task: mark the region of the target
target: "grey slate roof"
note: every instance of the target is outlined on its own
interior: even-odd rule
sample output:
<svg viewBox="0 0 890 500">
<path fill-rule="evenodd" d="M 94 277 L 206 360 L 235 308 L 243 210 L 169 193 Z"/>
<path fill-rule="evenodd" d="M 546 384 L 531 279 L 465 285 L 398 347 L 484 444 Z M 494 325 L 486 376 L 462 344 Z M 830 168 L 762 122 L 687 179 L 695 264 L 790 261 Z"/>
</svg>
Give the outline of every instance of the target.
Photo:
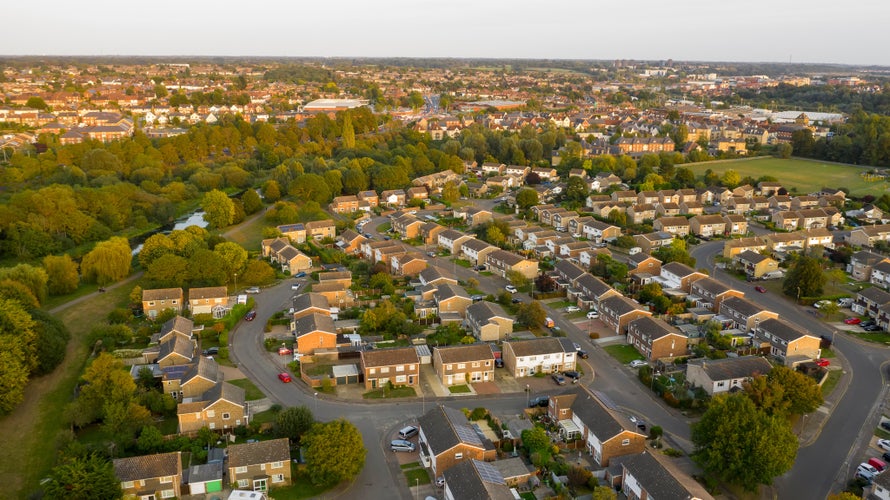
<svg viewBox="0 0 890 500">
<path fill-rule="evenodd" d="M 205 403 L 205 408 L 210 406 L 222 399 L 241 406 L 245 406 L 245 389 L 226 382 L 222 382 L 217 384 L 202 395 L 201 398 Z"/>
<path fill-rule="evenodd" d="M 167 453 L 148 455 L 117 459 L 113 460 L 113 465 L 116 477 L 122 482 L 176 475 L 181 474 L 182 468 L 181 452 Z"/>
<path fill-rule="evenodd" d="M 292 304 L 295 312 L 303 311 L 311 308 L 315 308 L 329 310 L 330 306 L 328 300 L 324 295 L 310 292 L 308 293 L 300 294 L 294 297 Z"/>
<path fill-rule="evenodd" d="M 289 443 L 287 438 L 281 438 L 265 441 L 232 445 L 228 446 L 228 453 L 229 467 L 234 467 L 256 465 L 279 461 L 286 462 L 290 462 L 290 456 Z"/>
<path fill-rule="evenodd" d="M 219 381 L 219 367 L 215 360 L 201 356 L 193 366 L 182 381 L 182 385 L 197 377 L 201 377 L 210 381 L 216 382 Z"/>
<path fill-rule="evenodd" d="M 512 317 L 505 312 L 502 307 L 498 304 L 485 301 L 480 301 L 468 306 L 466 314 L 474 319 L 480 325 L 485 324 L 495 317 L 500 317 L 512 320 Z"/>
<path fill-rule="evenodd" d="M 470 425 L 466 417 L 461 411 L 441 405 L 438 405 L 417 420 L 433 455 L 438 455 L 462 443 L 482 449 L 487 448 L 482 439 Z"/>
<path fill-rule="evenodd" d="M 879 304 L 884 304 L 890 302 L 890 293 L 887 292 L 878 287 L 871 287 L 858 292 L 858 295 L 872 302 Z"/>
<path fill-rule="evenodd" d="M 434 297 L 440 302 L 455 297 L 461 297 L 470 300 L 470 296 L 462 287 L 448 283 L 437 284 L 436 292 L 434 292 Z"/>
<path fill-rule="evenodd" d="M 514 498 L 506 484 L 500 472 L 491 464 L 473 459 L 465 461 L 453 466 L 444 472 L 447 488 L 456 499 L 488 500 L 510 500 Z"/>
<path fill-rule="evenodd" d="M 571 407 L 573 412 L 589 429 L 601 442 L 611 439 L 625 431 L 636 432 L 629 429 L 629 422 L 626 426 L 608 411 L 599 400 L 580 388 L 575 388 L 565 394 L 576 394 L 577 396 Z"/>
<path fill-rule="evenodd" d="M 437 347 L 435 350 L 443 363 L 457 363 L 484 360 L 494 360 L 494 355 L 490 345 L 486 343 L 481 343 L 477 344 L 446 347 Z"/>
<path fill-rule="evenodd" d="M 195 484 L 217 480 L 221 480 L 223 475 L 223 466 L 222 462 L 214 462 L 205 464 L 191 466 L 188 470 L 187 484 Z"/>
<path fill-rule="evenodd" d="M 435 281 L 438 279 L 446 279 L 456 281 L 458 280 L 455 275 L 449 271 L 436 266 L 429 266 L 420 272 L 419 275 L 423 282 L 428 283 Z"/>
<path fill-rule="evenodd" d="M 332 319 L 329 315 L 325 315 L 317 313 L 313 313 L 295 320 L 295 333 L 297 337 L 316 331 L 320 331 L 333 334 L 336 334 L 336 329 Z"/>
<path fill-rule="evenodd" d="M 642 335 L 647 335 L 653 340 L 661 338 L 672 334 L 687 337 L 682 333 L 662 320 L 648 316 L 645 316 L 634 320 L 628 324 L 628 329 L 633 328 Z"/>
<path fill-rule="evenodd" d="M 509 345 L 517 357 L 534 356 L 555 353 L 562 353 L 576 351 L 570 340 L 567 348 L 561 341 L 566 338 L 547 337 L 530 340 L 510 341 L 504 342 Z"/>
<path fill-rule="evenodd" d="M 633 476 L 642 487 L 660 500 L 689 500 L 696 497 L 673 476 L 663 465 L 647 452 L 623 457 L 621 462 L 626 474 Z"/>
<path fill-rule="evenodd" d="M 806 336 L 812 336 L 807 332 L 781 319 L 771 319 L 773 318 L 760 322 L 759 328 L 787 342 L 792 342 Z"/>
<path fill-rule="evenodd" d="M 621 316 L 635 310 L 645 310 L 641 305 L 622 295 L 614 295 L 602 301 L 599 309 L 603 310 L 615 311 L 616 316 Z"/>
<path fill-rule="evenodd" d="M 159 348 L 158 361 L 162 360 L 175 353 L 187 359 L 193 359 L 195 355 L 196 345 L 194 341 L 178 335 L 176 335 L 160 345 Z"/>
<path fill-rule="evenodd" d="M 740 253 L 737 257 L 740 260 L 754 264 L 759 263 L 769 258 L 769 257 L 750 250 L 746 250 Z"/>
<path fill-rule="evenodd" d="M 764 308 L 746 299 L 738 297 L 730 297 L 721 302 L 721 309 L 726 308 L 737 312 L 746 317 L 749 317 L 766 310 Z"/>
<path fill-rule="evenodd" d="M 750 377 L 757 373 L 765 375 L 771 371 L 772 365 L 764 358 L 757 356 L 745 356 L 740 358 L 709 359 L 701 358 L 687 361 L 691 365 L 701 365 L 702 369 L 712 381 L 726 380 Z"/>
<path fill-rule="evenodd" d="M 662 269 L 682 278 L 690 275 L 696 272 L 698 272 L 688 266 L 682 263 L 678 262 L 670 262 L 663 265 Z"/>
</svg>

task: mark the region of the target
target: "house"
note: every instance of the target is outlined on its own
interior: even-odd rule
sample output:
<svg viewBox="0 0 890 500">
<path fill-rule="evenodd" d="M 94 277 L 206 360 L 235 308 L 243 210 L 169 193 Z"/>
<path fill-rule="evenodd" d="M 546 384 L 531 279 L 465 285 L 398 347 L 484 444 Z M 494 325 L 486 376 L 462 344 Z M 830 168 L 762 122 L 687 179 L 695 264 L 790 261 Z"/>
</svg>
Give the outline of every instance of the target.
<svg viewBox="0 0 890 500">
<path fill-rule="evenodd" d="M 484 224 L 491 221 L 493 219 L 491 211 L 470 206 L 464 208 L 455 210 L 454 215 L 456 217 L 465 220 L 467 224 L 472 227 Z"/>
<path fill-rule="evenodd" d="M 778 314 L 767 310 L 756 304 L 742 297 L 729 297 L 722 301 L 719 310 L 720 315 L 732 321 L 735 327 L 747 333 L 751 331 L 761 321 L 772 318 L 778 318 Z"/>
<path fill-rule="evenodd" d="M 866 250 L 862 250 L 851 255 L 850 263 L 847 267 L 847 271 L 855 281 L 869 281 L 874 267 L 881 262 L 889 259 L 883 255 Z"/>
<path fill-rule="evenodd" d="M 229 483 L 236 485 L 239 489 L 251 489 L 255 491 L 267 491 L 272 487 L 287 486 L 291 484 L 291 466 L 290 445 L 288 437 L 264 441 L 250 442 L 242 444 L 232 444 L 227 447 L 228 462 L 227 466 Z"/>
<path fill-rule="evenodd" d="M 754 251 L 747 250 L 735 256 L 734 260 L 737 266 L 745 272 L 748 277 L 753 278 L 760 278 L 769 273 L 778 271 L 778 261 Z"/>
<path fill-rule="evenodd" d="M 175 380 L 178 389 L 172 385 L 168 385 L 168 382 L 174 382 L 175 377 L 172 377 L 173 369 L 170 377 L 166 372 L 163 378 L 164 386 L 164 392 L 169 394 L 179 402 L 192 402 L 206 393 L 218 384 L 222 382 L 219 371 L 219 366 L 216 361 L 209 357 L 200 356 L 191 366 L 184 376 L 181 379 Z"/>
<path fill-rule="evenodd" d="M 484 241 L 475 238 L 471 238 L 464 241 L 460 246 L 460 254 L 464 256 L 472 265 L 484 264 L 487 255 L 499 249 L 498 248 Z"/>
<path fill-rule="evenodd" d="M 501 306 L 497 304 L 485 301 L 481 301 L 466 307 L 466 322 L 472 333 L 479 340 L 485 342 L 500 341 L 513 331 L 513 318 L 505 312 Z"/>
<path fill-rule="evenodd" d="M 181 496 L 182 472 L 182 462 L 181 451 L 116 459 L 113 460 L 113 467 L 115 475 L 120 482 L 124 495 L 142 499 L 151 498 L 172 498 Z"/>
<path fill-rule="evenodd" d="M 368 240 L 362 235 L 357 233 L 351 229 L 347 229 L 337 237 L 337 246 L 342 252 L 350 255 L 354 255 L 359 253 L 363 242 Z"/>
<path fill-rule="evenodd" d="M 247 425 L 245 394 L 245 389 L 226 382 L 219 382 L 194 401 L 180 403 L 177 407 L 178 428 L 180 434 L 195 433 L 203 427 L 207 427 L 212 430 L 230 431 L 237 427 Z"/>
<path fill-rule="evenodd" d="M 826 227 L 818 227 L 804 230 L 801 231 L 804 241 L 805 248 L 809 250 L 817 246 L 820 246 L 824 248 L 834 248 L 834 236 Z"/>
<path fill-rule="evenodd" d="M 658 217 L 671 216 L 676 216 L 680 215 L 680 206 L 678 203 L 670 202 L 665 202 L 657 205 L 656 210 L 656 214 Z"/>
<path fill-rule="evenodd" d="M 890 293 L 887 292 L 877 287 L 870 287 L 858 292 L 856 298 L 851 307 L 853 312 L 860 315 L 864 314 L 874 319 L 878 317 L 879 312 L 879 308 L 886 304 L 890 303 Z"/>
<path fill-rule="evenodd" d="M 767 248 L 766 241 L 759 237 L 753 237 L 749 238 L 729 239 L 724 243 L 723 258 L 731 259 L 745 251 L 761 252 Z"/>
<path fill-rule="evenodd" d="M 450 229 L 446 229 L 438 234 L 438 240 L 437 245 L 441 248 L 448 250 L 453 255 L 458 255 L 462 244 L 466 241 L 473 238 L 473 237 L 456 230 Z"/>
<path fill-rule="evenodd" d="M 406 199 L 411 200 L 417 199 L 424 200 L 429 199 L 429 192 L 425 186 L 415 186 L 410 188 L 406 192 Z"/>
<path fill-rule="evenodd" d="M 511 500 L 515 498 L 502 473 L 497 467 L 498 462 L 489 463 L 474 459 L 458 463 L 444 472 L 443 496 L 447 499 Z"/>
<path fill-rule="evenodd" d="M 433 350 L 433 366 L 436 373 L 443 385 L 448 386 L 494 380 L 494 354 L 489 344 L 483 343 L 446 347 L 438 347 Z"/>
<path fill-rule="evenodd" d="M 435 266 L 429 266 L 420 272 L 418 276 L 423 286 L 431 285 L 435 286 L 446 283 L 454 285 L 458 284 L 457 277 L 452 273 L 446 269 Z"/>
<path fill-rule="evenodd" d="M 280 264 L 283 272 L 293 274 L 297 274 L 298 272 L 307 270 L 312 268 L 312 259 L 292 246 L 288 245 L 282 250 L 278 254 L 274 260 Z"/>
<path fill-rule="evenodd" d="M 657 231 L 649 233 L 634 235 L 633 237 L 637 245 L 647 254 L 658 248 L 665 246 L 668 246 L 672 243 L 674 236 L 670 233 L 663 231 Z"/>
<path fill-rule="evenodd" d="M 687 355 L 687 337 L 678 330 L 659 319 L 644 316 L 629 322 L 627 326 L 627 343 L 634 346 L 648 361 L 671 360 L 676 357 L 681 357 Z"/>
<path fill-rule="evenodd" d="M 575 280 L 575 285 L 568 290 L 568 297 L 572 299 L 576 299 L 580 307 L 597 308 L 604 299 L 615 295 L 621 294 L 598 278 L 589 273 L 585 273 Z"/>
<path fill-rule="evenodd" d="M 742 197 L 732 197 L 726 207 L 729 213 L 741 215 L 749 211 L 753 210 L 753 202 L 750 198 Z"/>
<path fill-rule="evenodd" d="M 198 356 L 196 341 L 190 338 L 179 335 L 174 335 L 164 342 L 160 344 L 157 357 L 154 361 L 162 368 L 170 366 L 183 365 L 192 363 Z"/>
<path fill-rule="evenodd" d="M 296 320 L 312 314 L 331 315 L 329 302 L 326 296 L 313 292 L 296 295 L 292 301 L 293 315 L 293 319 Z"/>
<path fill-rule="evenodd" d="M 277 237 L 279 238 L 267 239 L 262 240 L 261 245 L 262 253 L 263 257 L 272 259 L 283 249 L 291 244 L 291 240 L 283 237 Z"/>
<path fill-rule="evenodd" d="M 438 284 L 436 291 L 431 295 L 437 306 L 438 313 L 448 312 L 459 313 L 461 317 L 465 316 L 467 307 L 473 303 L 472 299 L 465 289 L 457 285 L 446 283 Z"/>
<path fill-rule="evenodd" d="M 412 239 L 420 237 L 422 227 L 425 223 L 411 214 L 404 214 L 391 220 L 391 228 L 395 231 L 404 239 Z"/>
<path fill-rule="evenodd" d="M 346 287 L 352 286 L 352 276 L 351 271 L 346 270 L 344 271 L 331 271 L 318 273 L 318 278 L 319 284 L 326 285 L 336 283 Z"/>
<path fill-rule="evenodd" d="M 890 224 L 877 225 L 858 227 L 851 230 L 848 240 L 851 245 L 863 247 L 873 248 L 878 241 L 886 241 L 890 240 Z"/>
<path fill-rule="evenodd" d="M 876 264 L 873 269 L 869 281 L 873 284 L 886 288 L 890 287 L 890 259 L 886 259 Z"/>
<path fill-rule="evenodd" d="M 502 351 L 505 366 L 511 376 L 518 377 L 532 376 L 538 373 L 549 373 L 575 370 L 577 361 L 577 351 L 569 338 L 544 337 L 530 340 L 504 341 Z"/>
<path fill-rule="evenodd" d="M 715 312 L 719 312 L 722 301 L 729 297 L 744 297 L 744 292 L 733 289 L 712 278 L 705 278 L 695 281 L 690 288 L 690 299 L 699 307 L 706 307 Z"/>
<path fill-rule="evenodd" d="M 744 382 L 750 381 L 755 375 L 766 375 L 771 371 L 772 365 L 764 358 L 757 356 L 745 356 L 736 358 L 714 359 L 701 358 L 687 360 L 687 380 L 693 387 L 701 387 L 711 396 L 737 388 L 741 390 Z"/>
<path fill-rule="evenodd" d="M 346 213 L 346 214 L 358 211 L 360 201 L 358 197 L 354 195 L 349 195 L 345 196 L 339 196 L 334 198 L 330 205 L 330 210 L 335 213 Z"/>
<path fill-rule="evenodd" d="M 676 216 L 678 217 L 665 216 L 657 219 L 653 222 L 653 227 L 656 231 L 669 233 L 676 236 L 686 236 L 689 234 L 690 228 L 689 220 L 685 217 Z"/>
<path fill-rule="evenodd" d="M 143 312 L 150 320 L 154 320 L 159 314 L 169 309 L 178 314 L 182 313 L 183 296 L 183 292 L 182 288 L 167 288 L 165 289 L 151 289 L 143 290 L 142 297 L 142 308 Z"/>
<path fill-rule="evenodd" d="M 621 295 L 613 295 L 603 300 L 599 306 L 600 318 L 604 324 L 618 335 L 626 333 L 628 323 L 642 316 L 651 316 L 652 313 L 636 302 L 628 298 Z"/>
<path fill-rule="evenodd" d="M 416 276 L 429 265 L 425 255 L 419 252 L 407 252 L 394 255 L 390 258 L 390 266 L 392 274 L 398 276 Z"/>
<path fill-rule="evenodd" d="M 799 226 L 800 222 L 800 215 L 795 211 L 781 211 L 773 213 L 771 220 L 774 225 L 779 229 L 790 231 L 796 230 Z"/>
<path fill-rule="evenodd" d="M 742 215 L 730 214 L 723 217 L 726 222 L 725 231 L 730 235 L 745 235 L 748 231 L 748 223 L 746 217 Z"/>
<path fill-rule="evenodd" d="M 216 461 L 210 461 L 206 464 L 192 465 L 187 469 L 187 474 L 184 474 L 184 478 L 187 482 L 189 495 L 197 495 L 221 492 L 223 489 L 223 462 L 218 460 Z"/>
<path fill-rule="evenodd" d="M 767 319 L 758 323 L 754 330 L 755 346 L 757 341 L 762 342 L 760 345 L 762 349 L 768 349 L 770 354 L 790 366 L 799 361 L 812 360 L 820 357 L 821 353 L 820 345 L 821 339 L 781 319 Z"/>
<path fill-rule="evenodd" d="M 629 223 L 640 224 L 647 220 L 654 220 L 656 213 L 655 206 L 651 204 L 637 204 L 627 207 L 626 211 Z"/>
<path fill-rule="evenodd" d="M 621 236 L 621 229 L 618 227 L 595 219 L 585 223 L 581 227 L 581 235 L 598 244 L 616 239 Z"/>
<path fill-rule="evenodd" d="M 562 438 L 579 438 L 583 440 L 586 451 L 600 467 L 607 467 L 614 458 L 641 453 L 645 448 L 646 436 L 630 426 L 631 422 L 627 418 L 612 413 L 599 399 L 582 388 L 574 388 L 564 393 L 551 397 L 547 412 L 552 421 L 556 423 Z"/>
<path fill-rule="evenodd" d="M 661 201 L 661 196 L 659 192 L 655 191 L 642 191 L 638 193 L 636 203 L 639 204 L 646 204 L 653 205 Z"/>
<path fill-rule="evenodd" d="M 473 428 L 464 413 L 459 410 L 441 405 L 437 405 L 418 419 L 419 434 L 418 441 L 421 455 L 428 457 L 433 475 L 437 477 L 462 462 L 471 460 L 490 461 L 495 460 L 497 452 L 495 447 L 489 440 L 482 437 Z"/>
<path fill-rule="evenodd" d="M 193 338 L 194 322 L 190 319 L 178 315 L 164 323 L 158 333 L 152 336 L 150 344 L 158 344 L 167 342 L 176 335 L 181 336 L 189 340 Z"/>
<path fill-rule="evenodd" d="M 485 264 L 492 273 L 502 277 L 506 277 L 508 272 L 517 272 L 529 279 L 534 279 L 538 274 L 538 262 L 533 260 L 527 259 L 514 253 L 499 249 L 489 252 L 485 257 Z"/>
<path fill-rule="evenodd" d="M 660 278 L 663 288 L 668 289 L 679 289 L 688 293 L 693 282 L 708 277 L 705 273 L 699 272 L 684 264 L 677 262 L 671 262 L 661 267 Z"/>
<path fill-rule="evenodd" d="M 376 191 L 370 190 L 362 191 L 357 194 L 358 199 L 367 203 L 369 207 L 373 208 L 379 205 L 379 197 Z"/>
<path fill-rule="evenodd" d="M 189 290 L 188 295 L 189 309 L 193 316 L 200 314 L 212 314 L 214 318 L 221 318 L 229 311 L 227 290 L 225 286 L 219 286 L 213 287 L 193 288 Z"/>
<path fill-rule="evenodd" d="M 587 272 L 584 269 L 566 259 L 557 262 L 553 268 L 560 279 L 565 282 L 566 286 L 573 286 L 576 280 Z"/>
<path fill-rule="evenodd" d="M 784 211 L 791 211 L 791 202 L 792 198 L 787 195 L 777 195 L 779 194 L 769 197 L 769 207 L 771 210 Z"/>
<path fill-rule="evenodd" d="M 708 493 L 696 480 L 674 467 L 672 462 L 657 458 L 647 450 L 641 453 L 622 457 L 616 461 L 621 468 L 620 477 L 611 479 L 620 481 L 622 498 L 635 499 L 684 500 L 713 500 L 713 496 Z M 743 140 L 740 145 L 745 146 Z"/>
<path fill-rule="evenodd" d="M 326 314 L 314 312 L 298 318 L 293 321 L 294 333 L 297 343 L 296 351 L 300 354 L 313 354 L 316 350 L 323 349 L 336 349 L 336 344 L 337 332 L 329 312 Z"/>
<path fill-rule="evenodd" d="M 317 241 L 328 238 L 333 239 L 336 235 L 336 227 L 334 221 L 330 219 L 318 221 L 311 221 L 304 224 L 307 232 L 307 238 L 311 238 Z"/>
<path fill-rule="evenodd" d="M 679 214 L 688 215 L 702 215 L 704 208 L 703 204 L 697 201 L 684 201 L 679 204 Z"/>
<path fill-rule="evenodd" d="M 364 375 L 366 389 L 371 390 L 385 387 L 390 383 L 395 386 L 418 386 L 420 381 L 420 360 L 414 347 L 379 349 L 368 351 L 361 351 L 361 364 Z"/>
<path fill-rule="evenodd" d="M 795 232 L 791 233 L 775 233 L 764 236 L 768 249 L 775 253 L 798 252 L 803 251 L 805 247 L 805 238 L 801 232 Z"/>
<path fill-rule="evenodd" d="M 660 260 L 645 253 L 640 252 L 636 254 L 627 256 L 626 260 L 629 275 L 644 274 L 656 275 L 660 274 L 662 262 Z"/>
<path fill-rule="evenodd" d="M 445 227 L 434 222 L 426 222 L 421 226 L 420 233 L 420 237 L 425 245 L 437 244 L 438 240 L 438 234 L 446 229 Z"/>
<path fill-rule="evenodd" d="M 873 482 L 874 487 L 871 494 L 869 496 L 874 497 L 880 500 L 890 500 L 890 475 L 880 474 L 874 477 Z"/>
<path fill-rule="evenodd" d="M 380 193 L 379 202 L 382 205 L 386 205 L 392 207 L 397 207 L 404 206 L 406 202 L 406 193 L 401 189 L 394 190 L 386 190 Z"/>
<path fill-rule="evenodd" d="M 726 220 L 719 215 L 699 215 L 689 219 L 690 227 L 690 231 L 697 236 L 708 238 L 715 236 L 722 236 L 726 231 Z"/>
<path fill-rule="evenodd" d="M 628 205 L 636 203 L 638 196 L 636 192 L 632 190 L 620 190 L 612 193 L 611 196 L 612 201 L 616 203 L 626 204 Z"/>
</svg>

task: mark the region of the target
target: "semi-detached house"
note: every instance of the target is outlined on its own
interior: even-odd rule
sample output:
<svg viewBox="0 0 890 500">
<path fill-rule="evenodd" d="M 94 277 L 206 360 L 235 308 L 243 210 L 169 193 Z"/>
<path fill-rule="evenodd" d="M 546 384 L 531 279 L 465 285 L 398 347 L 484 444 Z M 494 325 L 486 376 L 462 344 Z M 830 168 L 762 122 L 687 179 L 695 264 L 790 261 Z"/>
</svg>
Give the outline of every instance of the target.
<svg viewBox="0 0 890 500">
<path fill-rule="evenodd" d="M 537 373 L 545 373 L 558 372 L 575 369 L 577 360 L 577 353 L 572 342 L 567 338 L 556 338 L 550 337 L 530 340 L 507 341 L 503 343 L 503 354 L 505 366 L 509 373 L 516 377 L 532 376 Z"/>
</svg>

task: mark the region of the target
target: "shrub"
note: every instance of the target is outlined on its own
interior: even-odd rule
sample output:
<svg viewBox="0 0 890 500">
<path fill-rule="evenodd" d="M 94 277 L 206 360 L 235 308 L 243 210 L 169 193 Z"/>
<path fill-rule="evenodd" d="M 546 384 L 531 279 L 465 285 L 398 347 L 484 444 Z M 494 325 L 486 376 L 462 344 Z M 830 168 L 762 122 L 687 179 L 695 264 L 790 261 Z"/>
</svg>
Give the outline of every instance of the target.
<svg viewBox="0 0 890 500">
<path fill-rule="evenodd" d="M 662 453 L 670 457 L 674 457 L 675 458 L 683 456 L 683 452 L 679 450 L 672 448 L 667 448 L 662 451 Z"/>
<path fill-rule="evenodd" d="M 478 407 L 471 411 L 468 418 L 472 421 L 480 420 L 484 418 L 488 415 L 488 410 L 482 407 Z"/>
<path fill-rule="evenodd" d="M 229 352 L 227 347 L 220 347 L 218 353 L 218 358 L 228 360 L 229 358 Z"/>
<path fill-rule="evenodd" d="M 680 401 L 670 392 L 665 392 L 663 398 L 668 405 L 672 407 L 676 408 L 680 405 Z"/>
</svg>

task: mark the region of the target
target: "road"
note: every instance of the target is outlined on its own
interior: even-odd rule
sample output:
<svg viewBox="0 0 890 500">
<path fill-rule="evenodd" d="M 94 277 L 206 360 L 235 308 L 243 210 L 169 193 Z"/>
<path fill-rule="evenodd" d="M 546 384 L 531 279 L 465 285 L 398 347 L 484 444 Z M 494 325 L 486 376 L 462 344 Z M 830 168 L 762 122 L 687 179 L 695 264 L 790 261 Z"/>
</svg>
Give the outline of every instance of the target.
<svg viewBox="0 0 890 500">
<path fill-rule="evenodd" d="M 834 338 L 833 346 L 845 357 L 849 365 L 845 368 L 852 378 L 850 385 L 834 408 L 815 442 L 800 449 L 792 470 L 774 481 L 780 498 L 823 498 L 832 491 L 839 491 L 853 475 L 861 449 L 868 441 L 879 421 L 880 413 L 876 410 L 883 402 L 885 383 L 881 368 L 890 358 L 888 350 L 875 344 L 866 344 L 842 334 L 836 334 L 835 330 L 806 312 L 804 308 L 771 293 L 762 294 L 755 291 L 753 284 L 739 281 L 714 266 L 714 257 L 722 252 L 723 241 L 714 241 L 695 246 L 690 253 L 700 267 L 710 268 L 715 278 L 744 292 L 748 299 L 779 314 L 780 318 L 802 327 L 815 335 L 826 335 Z"/>
</svg>

